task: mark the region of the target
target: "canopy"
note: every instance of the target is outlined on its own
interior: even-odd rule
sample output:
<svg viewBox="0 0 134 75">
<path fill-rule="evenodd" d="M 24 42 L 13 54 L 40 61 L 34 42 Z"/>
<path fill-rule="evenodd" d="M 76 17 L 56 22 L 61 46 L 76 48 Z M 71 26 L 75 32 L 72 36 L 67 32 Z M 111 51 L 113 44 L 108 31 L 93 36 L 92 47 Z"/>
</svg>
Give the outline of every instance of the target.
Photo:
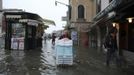
<svg viewBox="0 0 134 75">
<path fill-rule="evenodd" d="M 56 25 L 54 21 L 46 19 L 43 19 L 44 24 L 47 25 Z"/>
</svg>

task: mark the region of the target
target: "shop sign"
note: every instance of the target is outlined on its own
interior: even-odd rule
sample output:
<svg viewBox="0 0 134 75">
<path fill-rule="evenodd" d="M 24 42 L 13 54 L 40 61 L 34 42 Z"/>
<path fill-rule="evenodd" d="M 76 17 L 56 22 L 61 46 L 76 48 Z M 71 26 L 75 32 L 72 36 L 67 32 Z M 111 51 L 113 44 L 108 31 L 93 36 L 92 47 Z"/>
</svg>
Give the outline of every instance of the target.
<svg viewBox="0 0 134 75">
<path fill-rule="evenodd" d="M 19 50 L 24 50 L 24 38 L 20 38 L 18 39 L 19 41 Z"/>
<path fill-rule="evenodd" d="M 40 21 L 29 19 L 20 19 L 19 22 L 26 23 L 29 25 L 36 26 L 38 26 L 39 22 Z"/>
<path fill-rule="evenodd" d="M 38 26 L 38 23 L 40 23 L 36 20 L 28 19 L 28 25 L 37 26 Z"/>
<path fill-rule="evenodd" d="M 31 22 L 33 21 L 27 23 L 29 24 L 27 25 L 38 26 L 38 23 L 36 22 Z"/>
<path fill-rule="evenodd" d="M 18 49 L 18 40 L 15 38 L 11 38 L 11 49 Z"/>
<path fill-rule="evenodd" d="M 20 50 L 24 50 L 24 38 L 11 38 L 11 49 L 18 50 L 16 49 Z"/>
</svg>

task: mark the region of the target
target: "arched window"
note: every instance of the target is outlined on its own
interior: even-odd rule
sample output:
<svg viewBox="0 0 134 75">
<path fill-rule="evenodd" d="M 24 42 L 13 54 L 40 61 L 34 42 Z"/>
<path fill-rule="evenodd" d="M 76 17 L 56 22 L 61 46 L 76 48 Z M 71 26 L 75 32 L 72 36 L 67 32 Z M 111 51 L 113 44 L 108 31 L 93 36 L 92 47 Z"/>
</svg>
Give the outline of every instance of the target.
<svg viewBox="0 0 134 75">
<path fill-rule="evenodd" d="M 78 8 L 78 18 L 84 18 L 84 6 L 83 5 L 79 5 Z"/>
</svg>

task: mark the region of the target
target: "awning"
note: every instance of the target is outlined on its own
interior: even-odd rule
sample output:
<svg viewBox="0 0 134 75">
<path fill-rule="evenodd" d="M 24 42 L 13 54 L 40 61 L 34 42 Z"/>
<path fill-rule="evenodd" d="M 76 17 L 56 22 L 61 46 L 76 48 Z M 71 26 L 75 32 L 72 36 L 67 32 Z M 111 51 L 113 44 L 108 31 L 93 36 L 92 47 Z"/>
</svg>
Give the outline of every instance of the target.
<svg viewBox="0 0 134 75">
<path fill-rule="evenodd" d="M 6 18 L 12 18 L 16 19 L 17 18 L 21 18 L 21 15 L 6 15 Z"/>
<path fill-rule="evenodd" d="M 46 19 L 43 19 L 44 24 L 47 25 L 56 25 L 54 21 Z"/>
<path fill-rule="evenodd" d="M 20 19 L 19 22 L 23 23 L 27 23 L 29 25 L 38 26 L 38 25 L 40 22 L 36 20 L 28 19 Z"/>
<path fill-rule="evenodd" d="M 32 22 L 37 22 L 38 24 L 38 21 L 37 20 L 27 19 L 21 19 L 18 21 L 23 23 Z"/>
<path fill-rule="evenodd" d="M 55 22 L 51 20 L 45 19 L 43 19 L 43 22 L 37 21 L 38 20 L 26 19 L 20 19 L 19 22 L 24 23 L 28 23 L 29 25 L 33 25 L 38 26 L 38 24 L 40 24 L 45 23 L 43 24 L 47 26 L 50 25 L 55 25 Z"/>
</svg>

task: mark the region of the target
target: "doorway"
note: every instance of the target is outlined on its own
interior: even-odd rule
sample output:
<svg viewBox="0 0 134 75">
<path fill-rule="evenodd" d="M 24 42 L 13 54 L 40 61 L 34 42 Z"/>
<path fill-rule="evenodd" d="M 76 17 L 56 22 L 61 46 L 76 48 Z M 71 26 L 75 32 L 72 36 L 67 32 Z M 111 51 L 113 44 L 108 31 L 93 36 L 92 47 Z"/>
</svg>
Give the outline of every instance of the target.
<svg viewBox="0 0 134 75">
<path fill-rule="evenodd" d="M 134 51 L 134 24 L 132 23 L 130 23 L 128 27 L 128 50 L 132 51 L 133 53 Z"/>
</svg>

